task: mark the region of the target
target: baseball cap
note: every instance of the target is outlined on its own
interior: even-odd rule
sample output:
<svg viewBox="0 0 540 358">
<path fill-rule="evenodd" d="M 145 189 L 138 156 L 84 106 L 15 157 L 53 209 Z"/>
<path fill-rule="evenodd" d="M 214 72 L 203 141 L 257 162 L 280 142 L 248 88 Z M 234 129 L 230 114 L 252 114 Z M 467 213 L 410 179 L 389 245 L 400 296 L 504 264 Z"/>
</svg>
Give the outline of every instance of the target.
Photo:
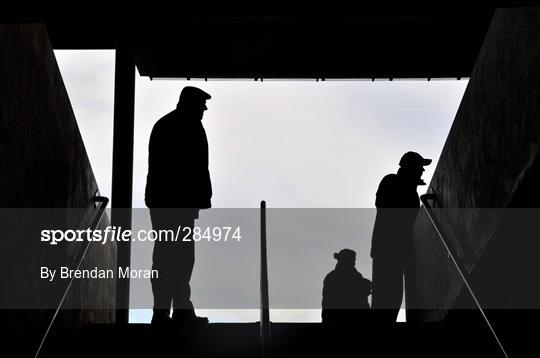
<svg viewBox="0 0 540 358">
<path fill-rule="evenodd" d="M 421 166 L 426 166 L 430 164 L 431 164 L 432 160 L 424 158 L 419 154 L 415 152 L 409 151 L 403 155 L 399 163 L 400 167 Z"/>
</svg>

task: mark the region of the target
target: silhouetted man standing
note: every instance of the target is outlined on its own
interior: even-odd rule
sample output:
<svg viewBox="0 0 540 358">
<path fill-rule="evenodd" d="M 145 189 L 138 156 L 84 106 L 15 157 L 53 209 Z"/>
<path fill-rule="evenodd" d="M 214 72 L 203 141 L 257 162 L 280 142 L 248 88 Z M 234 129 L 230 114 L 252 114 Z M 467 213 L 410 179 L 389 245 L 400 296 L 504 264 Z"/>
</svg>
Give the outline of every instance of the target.
<svg viewBox="0 0 540 358">
<path fill-rule="evenodd" d="M 417 192 L 417 186 L 426 184 L 421 178 L 425 166 L 431 164 L 431 159 L 425 159 L 416 152 L 407 152 L 402 157 L 399 163 L 400 167 L 397 174 L 390 174 L 384 177 L 379 185 L 376 197 L 377 214 L 372 239 L 371 256 L 373 260 L 373 276 L 372 308 L 377 310 L 376 317 L 379 322 L 395 322 L 400 309 L 403 295 L 403 276 L 406 263 L 411 253 L 412 237 L 412 230 L 420 205 L 420 201 Z"/>
<path fill-rule="evenodd" d="M 368 297 L 371 292 L 371 281 L 365 279 L 355 266 L 356 260 L 356 252 L 349 249 L 343 249 L 338 253 L 334 253 L 334 258 L 338 261 L 334 270 L 327 274 L 323 283 L 322 314 L 322 323 L 345 323 L 350 322 L 363 323 L 368 316 L 369 312 L 369 308 Z"/>
<path fill-rule="evenodd" d="M 145 197 L 146 204 L 150 209 L 153 230 L 172 230 L 175 234 L 180 226 L 179 241 L 155 241 L 153 255 L 153 269 L 158 270 L 158 277 L 151 280 L 154 299 L 154 311 L 152 323 L 167 323 L 170 319 L 171 302 L 174 307 L 172 320 L 176 323 L 184 324 L 209 322 L 206 317 L 196 317 L 191 299 L 190 281 L 195 259 L 195 247 L 190 235 L 184 240 L 185 234 L 192 231 L 200 209 L 210 208 L 212 192 L 208 166 L 208 144 L 206 134 L 201 122 L 206 108 L 206 101 L 212 97 L 205 92 L 195 87 L 185 87 L 181 93 L 177 108 L 160 119 L 154 126 L 150 137 L 149 150 L 149 166 Z"/>
</svg>

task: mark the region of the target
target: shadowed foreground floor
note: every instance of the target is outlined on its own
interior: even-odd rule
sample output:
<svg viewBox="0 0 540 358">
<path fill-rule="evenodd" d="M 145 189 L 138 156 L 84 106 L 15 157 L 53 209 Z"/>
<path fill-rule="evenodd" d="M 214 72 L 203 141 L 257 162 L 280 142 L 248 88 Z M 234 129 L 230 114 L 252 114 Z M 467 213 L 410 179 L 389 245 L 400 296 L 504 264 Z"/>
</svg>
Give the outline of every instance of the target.
<svg viewBox="0 0 540 358">
<path fill-rule="evenodd" d="M 419 357 L 459 357 L 463 356 L 504 357 L 486 327 L 479 325 L 448 324 L 434 323 L 415 324 L 397 323 L 390 327 L 336 327 L 326 326 L 316 323 L 271 323 L 271 356 L 308 355 L 319 354 L 333 356 L 344 354 L 361 356 L 380 357 L 403 355 Z M 146 324 L 132 324 L 124 326 L 104 325 L 91 325 L 85 328 L 84 332 L 75 337 L 60 336 L 52 337 L 42 353 L 42 357 L 73 357 L 130 356 L 167 357 L 172 355 L 195 356 L 261 356 L 260 327 L 258 323 L 216 323 L 190 330 L 184 329 L 167 330 Z"/>
</svg>

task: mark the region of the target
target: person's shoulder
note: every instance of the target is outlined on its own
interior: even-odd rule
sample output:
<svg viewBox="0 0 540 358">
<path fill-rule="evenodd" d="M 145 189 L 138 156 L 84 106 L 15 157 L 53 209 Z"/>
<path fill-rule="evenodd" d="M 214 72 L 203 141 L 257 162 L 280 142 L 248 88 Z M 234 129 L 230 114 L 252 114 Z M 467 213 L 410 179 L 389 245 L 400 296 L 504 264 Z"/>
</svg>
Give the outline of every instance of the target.
<svg viewBox="0 0 540 358">
<path fill-rule="evenodd" d="M 163 126 L 171 124 L 175 122 L 175 118 L 176 120 L 179 116 L 178 110 L 176 109 L 174 109 L 160 118 L 156 123 L 157 124 L 159 124 Z"/>
<path fill-rule="evenodd" d="M 395 203 L 389 202 L 396 192 L 399 192 L 400 185 L 399 182 L 399 178 L 397 174 L 387 174 L 381 181 L 377 190 L 376 195 L 376 199 L 375 206 L 378 208 L 388 207 L 392 207 Z"/>
<path fill-rule="evenodd" d="M 359 281 L 363 281 L 365 279 L 363 275 L 357 270 L 355 270 L 354 275 L 355 279 Z"/>
<path fill-rule="evenodd" d="M 399 178 L 397 174 L 392 173 L 385 176 L 384 176 L 379 185 L 379 189 L 393 187 L 399 184 Z"/>
<path fill-rule="evenodd" d="M 336 275 L 336 271 L 334 270 L 331 271 L 325 276 L 324 281 L 325 282 L 333 280 Z"/>
<path fill-rule="evenodd" d="M 176 110 L 174 110 L 164 115 L 164 116 L 158 119 L 154 125 L 152 130 L 152 134 L 159 133 L 163 131 L 167 132 L 168 131 L 170 126 L 175 122 L 173 121 L 176 116 Z"/>
<path fill-rule="evenodd" d="M 381 183 L 386 182 L 384 183 L 390 182 L 394 182 L 398 180 L 399 179 L 397 174 L 393 173 L 385 175 L 381 181 Z"/>
</svg>

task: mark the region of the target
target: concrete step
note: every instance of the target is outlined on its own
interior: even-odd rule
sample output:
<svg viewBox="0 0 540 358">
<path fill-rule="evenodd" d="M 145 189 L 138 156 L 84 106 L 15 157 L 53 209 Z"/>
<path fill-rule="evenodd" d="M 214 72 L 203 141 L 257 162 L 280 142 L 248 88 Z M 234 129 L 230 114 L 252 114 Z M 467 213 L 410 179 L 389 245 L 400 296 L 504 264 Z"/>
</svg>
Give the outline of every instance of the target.
<svg viewBox="0 0 540 358">
<path fill-rule="evenodd" d="M 451 325 L 438 323 L 420 324 L 397 323 L 387 327 L 354 325 L 348 326 L 327 326 L 317 323 L 271 323 L 271 356 L 288 356 L 321 355 L 325 356 L 354 355 L 377 357 L 386 357 L 400 355 L 419 357 L 453 357 L 470 356 L 497 357 L 502 356 L 494 340 L 485 328 L 465 325 Z M 89 325 L 78 335 L 68 342 L 64 339 L 52 340 L 41 356 L 59 357 L 68 356 L 73 357 L 130 356 L 167 357 L 175 355 L 209 357 L 261 357 L 260 327 L 258 322 L 250 323 L 216 323 L 197 328 L 185 329 L 166 329 L 145 324 L 133 324 L 121 326 L 109 325 Z"/>
</svg>

